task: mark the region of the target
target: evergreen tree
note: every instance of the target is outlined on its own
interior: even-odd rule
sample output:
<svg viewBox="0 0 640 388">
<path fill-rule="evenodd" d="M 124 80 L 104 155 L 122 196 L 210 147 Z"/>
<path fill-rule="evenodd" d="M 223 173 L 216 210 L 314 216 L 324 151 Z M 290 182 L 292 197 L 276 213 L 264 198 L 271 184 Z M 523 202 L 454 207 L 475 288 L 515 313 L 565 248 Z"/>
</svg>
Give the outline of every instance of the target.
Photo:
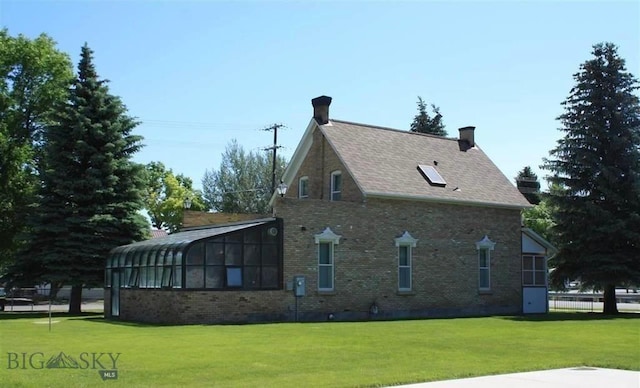
<svg viewBox="0 0 640 388">
<path fill-rule="evenodd" d="M 540 203 L 540 183 L 536 174 L 532 170 L 530 166 L 527 166 L 523 168 L 523 170 L 519 171 L 515 179 L 518 190 L 522 193 L 529 202 L 534 205 Z"/>
<path fill-rule="evenodd" d="M 564 112 L 559 118 L 565 136 L 550 153 L 551 158 L 545 159 L 543 167 L 553 173 L 547 180 L 556 186 L 549 196 L 555 221 L 554 233 L 559 250 L 550 280 L 557 287 L 562 287 L 566 281 L 579 279 L 584 287 L 604 290 L 604 313 L 610 314 L 617 313 L 615 294 L 616 285 L 640 284 L 640 102 L 634 91 L 638 89 L 638 81 L 626 70 L 624 60 L 618 57 L 616 45 L 608 43 L 595 45 L 592 53 L 594 58 L 585 62 L 574 76 L 576 82 L 564 104 Z"/>
<path fill-rule="evenodd" d="M 44 167 L 40 174 L 42 184 L 37 215 L 31 222 L 32 235 L 19 272 L 32 280 L 57 284 L 63 283 L 72 286 L 69 311 L 76 314 L 80 309 L 82 287 L 102 286 L 105 260 L 112 248 L 143 239 L 148 231 L 148 223 L 138 212 L 143 206 L 142 201 L 143 167 L 129 160 L 141 147 L 141 137 L 131 134 L 137 122 L 126 114 L 126 108 L 118 98 L 110 94 L 105 80 L 99 80 L 92 59 L 92 52 L 86 44 L 82 49 L 77 78 L 68 94 L 68 101 L 56 108 L 55 123 L 44 128 Z"/>
<path fill-rule="evenodd" d="M 419 95 L 417 104 L 418 106 L 418 112 L 410 126 L 410 131 L 415 132 L 437 135 L 438 136 L 448 136 L 442 121 L 442 116 L 439 111 L 439 108 L 432 104 L 431 105 L 434 114 L 433 118 L 428 114 L 425 103 Z"/>
</svg>

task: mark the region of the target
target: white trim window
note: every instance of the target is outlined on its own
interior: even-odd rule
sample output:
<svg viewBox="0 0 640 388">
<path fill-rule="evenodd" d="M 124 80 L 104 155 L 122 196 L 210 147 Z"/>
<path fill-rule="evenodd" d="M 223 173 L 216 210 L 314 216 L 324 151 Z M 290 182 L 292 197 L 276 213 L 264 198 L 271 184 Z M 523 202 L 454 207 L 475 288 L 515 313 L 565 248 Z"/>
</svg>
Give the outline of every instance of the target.
<svg viewBox="0 0 640 388">
<path fill-rule="evenodd" d="M 418 240 L 411 236 L 407 230 L 401 237 L 395 239 L 395 244 L 398 249 L 398 291 L 412 291 L 412 250 L 416 245 Z"/>
<path fill-rule="evenodd" d="M 478 289 L 481 291 L 491 291 L 491 257 L 490 252 L 495 248 L 495 242 L 491 241 L 485 234 L 484 238 L 476 243 L 476 247 L 478 251 Z"/>
<path fill-rule="evenodd" d="M 491 289 L 490 278 L 490 252 L 488 248 L 479 248 L 478 253 L 479 261 L 478 259 L 479 279 L 479 290 L 487 291 Z"/>
<path fill-rule="evenodd" d="M 330 186 L 330 195 L 331 201 L 341 201 L 342 183 L 342 175 L 341 171 L 335 171 L 331 173 Z"/>
<path fill-rule="evenodd" d="M 309 196 L 309 178 L 306 176 L 304 176 L 299 178 L 298 187 L 298 198 L 308 198 Z"/>
<path fill-rule="evenodd" d="M 335 265 L 334 248 L 339 242 L 341 236 L 336 235 L 328 226 L 323 232 L 314 236 L 317 247 L 318 271 L 318 291 L 333 291 L 335 287 L 334 283 Z"/>
<path fill-rule="evenodd" d="M 323 290 L 330 291 L 334 289 L 334 257 L 333 243 L 329 241 L 322 241 L 318 243 L 318 289 Z"/>
<path fill-rule="evenodd" d="M 530 254 L 522 256 L 522 266 L 523 286 L 546 286 L 547 284 L 546 277 L 547 279 L 546 257 L 541 255 Z"/>
</svg>

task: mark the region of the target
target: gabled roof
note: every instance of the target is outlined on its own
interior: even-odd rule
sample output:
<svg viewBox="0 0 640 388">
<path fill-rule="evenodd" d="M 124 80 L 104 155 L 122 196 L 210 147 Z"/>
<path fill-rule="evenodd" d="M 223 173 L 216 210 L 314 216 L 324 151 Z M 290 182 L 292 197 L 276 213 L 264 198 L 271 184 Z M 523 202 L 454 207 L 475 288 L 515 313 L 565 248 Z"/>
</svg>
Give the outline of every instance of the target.
<svg viewBox="0 0 640 388">
<path fill-rule="evenodd" d="M 289 184 L 296 175 L 313 141 L 313 130 L 319 128 L 356 183 L 366 197 L 382 197 L 515 208 L 531 207 L 528 202 L 517 189 L 478 146 L 468 148 L 467 143 L 454 139 L 337 120 L 332 120 L 324 125 L 318 125 L 315 119 L 312 119 L 296 151 L 284 176 L 285 183 Z M 433 166 L 446 182 L 446 186 L 432 184 L 419 172 L 418 165 Z"/>
</svg>

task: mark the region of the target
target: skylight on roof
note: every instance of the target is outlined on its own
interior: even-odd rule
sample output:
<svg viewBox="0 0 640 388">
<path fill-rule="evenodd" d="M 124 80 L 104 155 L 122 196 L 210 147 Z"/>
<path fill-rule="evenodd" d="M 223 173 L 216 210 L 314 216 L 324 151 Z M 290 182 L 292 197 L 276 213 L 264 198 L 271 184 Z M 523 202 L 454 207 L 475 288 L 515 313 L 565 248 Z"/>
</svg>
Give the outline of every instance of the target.
<svg viewBox="0 0 640 388">
<path fill-rule="evenodd" d="M 446 187 L 446 182 L 440 174 L 435 168 L 434 166 L 426 165 L 418 165 L 418 169 L 431 185 Z"/>
</svg>

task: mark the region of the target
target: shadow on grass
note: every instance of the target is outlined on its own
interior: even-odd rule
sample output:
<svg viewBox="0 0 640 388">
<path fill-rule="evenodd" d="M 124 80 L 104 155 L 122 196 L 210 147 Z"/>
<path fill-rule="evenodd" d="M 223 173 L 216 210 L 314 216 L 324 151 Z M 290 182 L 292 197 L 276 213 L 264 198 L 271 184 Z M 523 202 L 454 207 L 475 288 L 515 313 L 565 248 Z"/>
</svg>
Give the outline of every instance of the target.
<svg viewBox="0 0 640 388">
<path fill-rule="evenodd" d="M 49 312 L 0 312 L 0 321 L 6 320 L 23 319 L 41 319 L 49 317 Z M 95 317 L 102 317 L 104 313 L 100 312 L 83 312 L 79 314 L 70 314 L 67 312 L 52 312 L 50 317 L 58 318 L 70 318 L 85 319 Z"/>
<path fill-rule="evenodd" d="M 395 319 L 381 320 L 383 319 L 356 321 L 342 321 L 328 322 L 324 321 L 294 322 L 256 322 L 196 324 L 144 323 L 106 319 L 102 316 L 98 316 L 87 318 L 81 318 L 88 322 L 119 326 L 147 328 L 162 327 L 193 326 L 206 326 L 210 327 L 221 326 L 271 325 L 274 324 L 293 324 L 298 325 L 311 324 L 315 325 L 320 324 L 325 325 L 348 324 L 361 324 L 398 323 L 412 321 L 450 320 L 469 319 L 495 318 L 513 321 L 540 322 L 569 321 L 585 321 L 602 320 L 625 319 L 640 319 L 640 314 L 634 313 L 620 313 L 616 315 L 606 315 L 601 313 L 585 312 L 554 312 L 546 314 L 540 314 L 509 316 L 484 316 L 450 317 L 417 318 L 401 319 Z"/>
<path fill-rule="evenodd" d="M 501 318 L 514 321 L 541 322 L 566 321 L 583 321 L 602 320 L 625 319 L 640 319 L 640 314 L 636 313 L 621 313 L 612 315 L 592 312 L 553 312 L 546 314 L 537 314 L 514 316 L 506 316 Z"/>
<path fill-rule="evenodd" d="M 183 325 L 157 324 L 149 323 L 145 323 L 125 321 L 121 321 L 117 320 L 107 319 L 102 315 L 93 317 L 85 318 L 81 318 L 88 322 L 102 324 L 117 326 L 135 327 L 146 328 L 162 327 L 175 326 L 185 326 Z"/>
<path fill-rule="evenodd" d="M 613 315 L 607 315 L 602 313 L 588 312 L 551 312 L 547 314 L 537 314 L 509 316 L 492 316 L 495 318 L 512 321 L 535 322 L 576 321 L 610 320 L 619 319 L 636 319 L 640 320 L 640 314 L 636 313 L 621 313 Z M 293 323 L 291 322 L 267 322 L 224 324 L 171 324 L 134 322 L 106 319 L 102 312 L 83 312 L 79 314 L 70 314 L 67 312 L 51 312 L 52 318 L 80 319 L 87 322 L 117 326 L 135 327 L 146 328 L 180 326 L 233 326 L 263 324 Z M 294 323 L 299 325 L 304 323 L 315 324 L 319 323 L 328 325 L 335 324 L 388 322 L 392 322 L 451 319 L 466 319 L 491 318 L 487 317 L 474 316 L 472 317 L 441 317 L 425 318 L 403 319 L 359 321 L 324 322 L 304 322 Z M 0 321 L 6 320 L 25 319 L 45 319 L 49 317 L 48 312 L 0 312 Z"/>
</svg>

